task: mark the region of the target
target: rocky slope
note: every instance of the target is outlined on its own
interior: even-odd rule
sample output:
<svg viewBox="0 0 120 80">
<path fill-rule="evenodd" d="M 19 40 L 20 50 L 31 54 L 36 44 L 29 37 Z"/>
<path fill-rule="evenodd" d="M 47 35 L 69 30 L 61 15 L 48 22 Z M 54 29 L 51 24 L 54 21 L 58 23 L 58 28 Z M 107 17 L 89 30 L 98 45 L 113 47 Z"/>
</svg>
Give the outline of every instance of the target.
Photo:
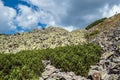
<svg viewBox="0 0 120 80">
<path fill-rule="evenodd" d="M 99 34 L 98 36 L 91 40 L 91 42 L 93 42 L 98 43 L 102 48 L 103 46 L 104 51 L 101 57 L 100 63 L 98 65 L 94 66 L 92 66 L 92 70 L 91 71 L 89 71 L 93 73 L 94 71 L 100 73 L 102 73 L 103 77 L 102 76 L 103 80 L 120 80 L 120 25 L 117 26 L 111 29 L 105 31 Z M 110 79 L 111 78 L 113 79 Z"/>
<path fill-rule="evenodd" d="M 94 65 L 91 65 L 91 67 L 88 74 L 89 76 L 88 78 L 91 80 L 120 80 L 120 22 L 116 22 L 118 23 L 112 24 L 115 26 L 110 26 L 110 27 L 103 31 L 102 31 L 98 34 L 93 37 L 93 36 L 86 41 L 89 43 L 96 43 L 102 47 L 103 49 L 103 55 L 102 53 L 101 58 L 98 64 Z M 48 79 L 47 80 L 51 79 L 51 80 L 55 79 L 52 77 L 57 77 L 55 78 L 56 80 L 59 76 L 59 79 L 64 80 L 73 80 L 71 79 L 78 80 L 89 80 L 83 77 L 74 75 L 74 73 L 72 72 L 68 73 L 62 72 L 60 72 L 60 70 L 53 67 L 52 65 L 48 64 L 46 67 L 44 74 L 43 72 L 43 77 L 48 76 Z M 53 71 L 51 70 L 55 70 L 55 72 L 51 73 L 53 74 L 49 74 Z M 99 28 L 95 27 L 94 30 Z M 48 75 L 45 73 L 49 73 Z M 92 28 L 91 31 L 93 30 Z M 53 68 L 55 69 L 52 69 Z"/>
<path fill-rule="evenodd" d="M 91 75 L 95 74 L 93 73 L 100 74 L 102 79 L 105 80 L 120 80 L 120 14 L 119 14 L 117 15 L 116 15 L 104 21 L 104 22 L 97 25 L 90 30 L 89 31 L 99 30 L 100 31 L 99 34 L 94 35 L 88 38 L 88 42 L 92 42 L 96 43 L 102 47 L 103 49 L 104 50 L 99 63 L 98 64 L 98 65 L 91 66 L 91 69 L 89 73 Z M 103 25 L 104 23 L 104 27 Z M 100 26 L 101 25 L 103 26 Z"/>
<path fill-rule="evenodd" d="M 99 30 L 100 32 L 104 32 L 106 30 L 110 30 L 108 29 L 113 28 L 117 25 L 120 24 L 120 14 L 115 14 L 115 15 L 111 17 L 106 19 L 102 22 L 101 22 L 90 29 L 87 31 L 91 32 L 95 30 Z"/>
<path fill-rule="evenodd" d="M 84 30 L 80 30 L 71 32 L 69 32 L 61 28 L 57 27 L 48 27 L 48 28 L 41 30 L 43 29 L 36 29 L 30 32 L 26 33 L 19 33 L 12 35 L 0 35 L 0 52 L 8 53 L 12 52 L 14 53 L 18 52 L 22 50 L 31 50 L 35 49 L 50 48 L 55 48 L 55 47 L 68 45 L 75 44 L 81 44 L 82 42 L 86 42 L 86 39 L 84 37 Z"/>
</svg>

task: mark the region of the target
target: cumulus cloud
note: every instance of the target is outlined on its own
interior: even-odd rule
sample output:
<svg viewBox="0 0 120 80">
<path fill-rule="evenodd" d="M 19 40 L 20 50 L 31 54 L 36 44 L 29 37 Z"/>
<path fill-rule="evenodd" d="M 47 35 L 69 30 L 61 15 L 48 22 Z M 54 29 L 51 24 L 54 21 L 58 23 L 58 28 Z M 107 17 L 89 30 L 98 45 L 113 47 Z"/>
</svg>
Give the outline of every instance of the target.
<svg viewBox="0 0 120 80">
<path fill-rule="evenodd" d="M 119 3 L 120 3 L 120 1 L 116 0 L 112 1 L 114 0 L 91 0 L 93 1 L 85 0 L 74 0 L 76 1 L 72 0 L 23 0 L 29 3 L 30 4 L 37 6 L 37 7 L 45 10 L 51 13 L 55 21 L 54 20 L 55 24 L 57 24 L 63 26 L 68 26 L 68 27 L 72 25 L 73 26 L 75 27 L 72 29 L 78 28 L 82 28 L 86 26 L 90 23 L 97 19 L 101 18 L 102 17 L 109 16 L 105 14 L 108 14 L 104 12 L 106 12 L 111 9 L 111 8 L 108 7 L 107 10 L 103 10 L 105 5 L 108 4 L 110 5 L 108 6 L 113 6 Z M 112 10 L 108 13 L 110 14 L 113 14 L 114 12 Z M 115 7 L 114 7 L 115 9 L 117 8 Z"/>
<path fill-rule="evenodd" d="M 28 6 L 24 4 L 19 4 L 17 5 L 18 11 L 16 14 L 16 10 L 13 8 L 8 7 L 3 5 L 4 4 L 0 1 L 0 16 L 2 20 L 0 22 L 0 32 L 4 32 L 12 29 L 16 29 L 17 27 L 21 27 L 22 31 L 26 30 L 27 29 L 29 30 L 40 27 L 42 26 L 38 25 L 39 23 L 46 24 L 48 25 L 46 26 L 53 25 L 53 26 L 56 25 L 62 26 L 66 29 L 70 31 L 76 29 L 80 28 L 84 28 L 86 26 L 90 23 L 97 19 L 104 17 L 109 17 L 113 15 L 117 12 L 118 14 L 120 11 L 120 1 L 118 0 L 91 0 L 93 1 L 87 0 L 20 0 L 26 2 L 31 6 Z M 16 31 L 18 31 L 17 29 Z"/>
<path fill-rule="evenodd" d="M 71 32 L 72 31 L 78 28 L 74 27 L 75 26 L 66 26 L 64 27 L 63 28 Z"/>
<path fill-rule="evenodd" d="M 0 33 L 3 33 L 9 30 L 15 30 L 16 28 L 16 26 L 14 24 L 14 19 L 16 15 L 16 10 L 13 9 L 9 7 L 3 5 L 2 1 L 0 0 L 0 19 L 1 17 L 0 24 Z"/>
<path fill-rule="evenodd" d="M 61 25 L 61 21 L 62 17 L 68 16 L 67 15 L 68 1 L 66 0 L 67 1 L 56 0 L 58 1 L 54 0 L 26 0 L 27 2 L 38 7 L 38 8 L 43 10 L 47 12 L 49 13 L 47 14 L 51 14 L 48 16 L 50 16 L 55 20 L 51 22 L 54 22 L 54 24 Z"/>
<path fill-rule="evenodd" d="M 111 7 L 107 4 L 106 4 L 103 9 L 104 10 L 99 10 L 103 12 L 102 16 L 105 17 L 110 17 L 118 13 L 120 13 L 120 4 L 116 5 L 114 5 Z"/>
<path fill-rule="evenodd" d="M 46 12 L 42 10 L 38 10 L 36 11 L 32 9 L 32 8 L 25 5 L 18 5 L 19 10 L 19 14 L 18 15 L 16 18 L 16 24 L 17 22 L 18 26 L 21 26 L 23 30 L 24 29 L 30 29 L 37 28 L 38 27 L 38 23 L 42 23 L 50 25 L 54 24 L 54 21 L 52 17 L 53 16 L 49 16 L 51 15 Z"/>
</svg>

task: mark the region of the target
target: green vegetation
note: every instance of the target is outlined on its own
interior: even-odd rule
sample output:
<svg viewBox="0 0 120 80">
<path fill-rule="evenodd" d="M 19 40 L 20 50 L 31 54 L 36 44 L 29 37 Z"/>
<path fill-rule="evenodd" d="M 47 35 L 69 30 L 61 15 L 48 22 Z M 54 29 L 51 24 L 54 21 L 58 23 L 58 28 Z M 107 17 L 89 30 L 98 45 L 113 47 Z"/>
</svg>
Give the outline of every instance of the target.
<svg viewBox="0 0 120 80">
<path fill-rule="evenodd" d="M 0 80 L 27 80 L 33 79 L 34 80 L 38 80 L 39 77 L 43 71 L 44 67 L 43 68 L 42 60 L 50 60 L 52 64 L 53 65 L 58 68 L 60 68 L 64 71 L 73 71 L 78 75 L 87 76 L 87 75 L 90 65 L 96 64 L 99 60 L 102 51 L 101 47 L 100 47 L 95 44 L 89 43 L 91 44 L 77 45 L 67 46 L 63 47 L 59 47 L 52 49 L 45 49 L 39 50 L 27 51 L 23 51 L 19 52 L 16 54 L 5 54 L 1 53 L 0 56 Z"/>
<path fill-rule="evenodd" d="M 90 38 L 90 37 L 100 33 L 100 31 L 99 30 L 95 30 L 89 33 L 86 33 L 85 36 L 86 38 Z"/>
<path fill-rule="evenodd" d="M 88 30 L 93 27 L 97 25 L 107 19 L 106 17 L 95 21 L 87 26 L 85 29 Z"/>
</svg>

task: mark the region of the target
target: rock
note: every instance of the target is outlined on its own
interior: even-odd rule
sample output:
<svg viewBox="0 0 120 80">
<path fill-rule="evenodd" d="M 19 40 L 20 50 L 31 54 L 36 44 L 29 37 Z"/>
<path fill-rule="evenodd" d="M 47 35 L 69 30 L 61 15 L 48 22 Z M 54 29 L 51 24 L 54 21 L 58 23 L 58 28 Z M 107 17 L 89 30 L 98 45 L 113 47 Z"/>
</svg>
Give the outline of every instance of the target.
<svg viewBox="0 0 120 80">
<path fill-rule="evenodd" d="M 69 72 L 69 74 L 71 77 L 75 76 L 74 72 Z"/>
<path fill-rule="evenodd" d="M 42 74 L 42 78 L 46 80 L 88 80 L 86 78 L 79 76 L 75 75 L 74 72 L 61 72 L 61 70 L 56 68 L 50 64 L 51 63 L 49 61 L 45 60 L 44 60 L 41 62 L 45 63 L 49 62 L 49 64 L 47 64 L 45 68 L 43 73 Z"/>
<path fill-rule="evenodd" d="M 50 64 L 51 64 L 50 61 L 51 60 L 42 60 L 42 62 L 44 66 L 45 67 Z"/>
<path fill-rule="evenodd" d="M 106 53 L 102 54 L 101 58 L 103 59 L 107 59 L 115 53 L 113 52 L 104 52 Z"/>
<path fill-rule="evenodd" d="M 96 70 L 92 69 L 94 70 L 90 69 L 88 75 L 93 75 L 95 73 L 102 73 L 100 71 Z"/>
<path fill-rule="evenodd" d="M 95 80 L 101 80 L 101 74 L 99 73 L 95 73 L 92 75 L 92 79 Z"/>
<path fill-rule="evenodd" d="M 100 67 L 96 65 L 94 66 L 91 65 L 90 68 L 93 70 L 98 70 L 99 68 Z"/>
<path fill-rule="evenodd" d="M 41 76 L 39 79 L 40 80 L 44 80 Z"/>
<path fill-rule="evenodd" d="M 104 80 L 109 80 L 110 76 L 109 74 L 102 72 L 101 75 L 101 79 Z"/>
<path fill-rule="evenodd" d="M 51 75 L 57 72 L 57 69 L 54 67 L 50 65 L 47 65 L 44 72 L 42 73 L 42 77 L 45 79 L 49 78 Z"/>
<path fill-rule="evenodd" d="M 109 70 L 109 74 L 120 74 L 120 65 L 117 65 L 115 66 Z"/>
<path fill-rule="evenodd" d="M 67 80 L 65 78 L 61 78 L 58 80 Z"/>
<path fill-rule="evenodd" d="M 118 57 L 116 57 L 112 59 L 114 61 L 112 62 L 119 63 L 120 61 L 120 56 Z"/>
<path fill-rule="evenodd" d="M 117 75 L 112 74 L 109 78 L 109 80 L 120 80 L 119 76 Z"/>
</svg>

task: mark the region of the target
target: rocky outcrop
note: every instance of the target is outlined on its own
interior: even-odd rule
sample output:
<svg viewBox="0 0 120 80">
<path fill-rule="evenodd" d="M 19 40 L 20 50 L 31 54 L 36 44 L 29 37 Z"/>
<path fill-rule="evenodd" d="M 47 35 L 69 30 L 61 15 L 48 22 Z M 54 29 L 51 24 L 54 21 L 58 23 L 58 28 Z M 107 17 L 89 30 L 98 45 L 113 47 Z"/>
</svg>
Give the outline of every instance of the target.
<svg viewBox="0 0 120 80">
<path fill-rule="evenodd" d="M 85 40 L 83 31 L 85 30 L 81 30 L 70 32 L 69 32 L 61 28 L 57 27 L 49 27 L 45 29 L 36 29 L 30 32 L 26 33 L 19 33 L 12 35 L 0 35 L 0 52 L 9 53 L 14 53 L 18 52 L 22 50 L 30 50 L 37 49 L 50 48 L 54 48 L 60 46 L 70 45 L 73 44 L 77 45 L 78 44 L 82 44 L 82 42 L 86 42 L 86 38 Z"/>
<path fill-rule="evenodd" d="M 104 51 L 102 55 L 99 63 L 98 64 L 98 65 L 91 66 L 91 68 L 89 72 L 89 75 L 93 75 L 95 73 L 99 73 L 101 75 L 101 79 L 104 80 L 120 80 L 120 24 L 115 24 L 117 25 L 113 27 L 102 32 L 95 37 L 96 38 L 90 39 L 89 43 L 90 42 L 92 42 L 96 43 L 102 47 Z"/>
<path fill-rule="evenodd" d="M 59 69 L 56 68 L 49 63 L 51 62 L 47 60 L 43 60 L 43 63 L 45 68 L 43 74 L 42 72 L 42 77 L 40 77 L 40 80 L 89 80 L 84 77 L 78 76 L 73 73 L 75 72 L 65 72 L 60 69 Z"/>
</svg>

